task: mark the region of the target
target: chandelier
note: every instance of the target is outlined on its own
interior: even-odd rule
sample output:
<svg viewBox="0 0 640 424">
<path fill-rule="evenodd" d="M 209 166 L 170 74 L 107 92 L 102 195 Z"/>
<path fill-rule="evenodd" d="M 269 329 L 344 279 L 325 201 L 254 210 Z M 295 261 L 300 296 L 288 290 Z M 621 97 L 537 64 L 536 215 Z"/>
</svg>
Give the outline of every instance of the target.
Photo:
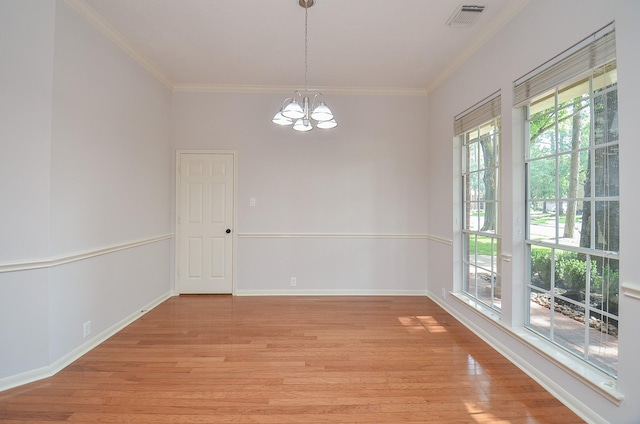
<svg viewBox="0 0 640 424">
<path fill-rule="evenodd" d="M 305 132 L 313 129 L 312 120 L 316 122 L 317 127 L 323 129 L 328 129 L 336 127 L 337 123 L 331 111 L 325 103 L 323 97 L 322 93 L 318 92 L 314 94 L 310 101 L 308 86 L 307 74 L 308 68 L 307 64 L 308 40 L 307 28 L 308 12 L 308 8 L 314 5 L 314 0 L 299 0 L 299 5 L 305 9 L 305 81 L 304 94 L 299 91 L 295 91 L 292 97 L 285 99 L 281 108 L 277 114 L 273 117 L 272 122 L 276 124 L 285 126 L 292 125 L 294 130 Z"/>
</svg>

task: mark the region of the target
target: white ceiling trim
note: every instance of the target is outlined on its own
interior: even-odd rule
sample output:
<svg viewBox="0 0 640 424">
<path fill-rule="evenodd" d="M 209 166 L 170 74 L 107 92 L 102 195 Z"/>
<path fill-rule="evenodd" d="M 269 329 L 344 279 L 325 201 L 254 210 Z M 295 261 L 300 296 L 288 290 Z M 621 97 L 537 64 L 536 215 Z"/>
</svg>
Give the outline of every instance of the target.
<svg viewBox="0 0 640 424">
<path fill-rule="evenodd" d="M 83 0 L 64 0 L 67 4 L 101 32 L 142 67 L 173 92 L 230 93 L 284 93 L 296 91 L 302 91 L 300 87 L 286 86 L 234 85 L 196 84 L 177 84 L 166 74 L 147 60 L 119 31 Z M 509 1 L 507 6 L 486 26 L 482 33 L 448 64 L 432 81 L 426 88 L 380 87 L 327 87 L 309 88 L 313 91 L 320 91 L 329 94 L 368 95 L 417 96 L 426 96 L 432 92 L 457 70 L 517 14 L 527 5 L 530 0 Z"/>
<path fill-rule="evenodd" d="M 304 89 L 299 86 L 279 86 L 257 85 L 222 85 L 200 84 L 177 84 L 173 86 L 173 92 L 220 93 L 248 93 L 271 94 L 292 93 L 296 91 L 304 92 Z M 320 92 L 327 94 L 370 95 L 405 96 L 426 96 L 428 92 L 423 88 L 365 87 L 309 87 L 307 91 Z"/>
<path fill-rule="evenodd" d="M 101 32 L 122 50 L 138 63 L 141 67 L 149 72 L 169 89 L 173 89 L 174 84 L 168 76 L 145 59 L 126 38 L 83 0 L 65 0 L 67 4 Z"/>
<path fill-rule="evenodd" d="M 458 69 L 469 59 L 501 29 L 510 21 L 528 4 L 530 0 L 522 0 L 520 1 L 510 1 L 500 12 L 491 23 L 484 28 L 482 32 L 453 59 L 432 81 L 425 90 L 427 94 L 431 93 Z"/>
<path fill-rule="evenodd" d="M 249 85 L 223 85 L 201 84 L 176 84 L 163 72 L 146 60 L 126 38 L 105 19 L 83 0 L 64 0 L 67 4 L 86 20 L 90 23 L 152 75 L 168 88 L 175 92 L 224 93 L 289 93 L 297 90 L 302 91 L 299 86 L 271 86 Z M 373 95 L 402 96 L 425 96 L 429 93 L 423 88 L 375 87 L 317 87 L 308 89 L 312 91 L 319 91 L 328 94 Z"/>
</svg>

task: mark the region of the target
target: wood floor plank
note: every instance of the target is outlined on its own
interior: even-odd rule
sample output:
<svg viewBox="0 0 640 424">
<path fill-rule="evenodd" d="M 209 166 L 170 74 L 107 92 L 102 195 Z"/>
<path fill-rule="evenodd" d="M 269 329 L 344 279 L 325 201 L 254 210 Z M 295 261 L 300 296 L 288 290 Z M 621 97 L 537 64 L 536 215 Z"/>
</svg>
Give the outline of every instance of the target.
<svg viewBox="0 0 640 424">
<path fill-rule="evenodd" d="M 0 423 L 278 423 L 528 423 L 581 423 L 580 418 L 426 297 L 268 297 L 184 296 L 172 297 L 51 378 L 0 393 Z"/>
</svg>

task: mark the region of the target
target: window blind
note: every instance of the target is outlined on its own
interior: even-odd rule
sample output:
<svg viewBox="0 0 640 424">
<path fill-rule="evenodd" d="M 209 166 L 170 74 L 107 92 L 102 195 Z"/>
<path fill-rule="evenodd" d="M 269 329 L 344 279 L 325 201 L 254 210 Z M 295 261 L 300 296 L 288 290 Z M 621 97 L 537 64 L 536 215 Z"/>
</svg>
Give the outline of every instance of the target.
<svg viewBox="0 0 640 424">
<path fill-rule="evenodd" d="M 501 97 L 500 92 L 496 92 L 484 100 L 463 112 L 454 118 L 454 135 L 458 136 L 491 120 L 501 115 Z"/>
<path fill-rule="evenodd" d="M 616 55 L 615 34 L 614 24 L 611 24 L 583 40 L 555 58 L 537 68 L 521 78 L 514 82 L 514 107 L 520 107 L 526 104 L 534 98 L 572 79 L 615 60 Z"/>
</svg>

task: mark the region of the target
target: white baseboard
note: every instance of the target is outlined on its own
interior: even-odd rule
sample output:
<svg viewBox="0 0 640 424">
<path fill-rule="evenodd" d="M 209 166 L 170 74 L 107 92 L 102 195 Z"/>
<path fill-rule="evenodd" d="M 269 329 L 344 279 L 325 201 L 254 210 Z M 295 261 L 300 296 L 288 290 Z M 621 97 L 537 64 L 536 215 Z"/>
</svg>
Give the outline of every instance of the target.
<svg viewBox="0 0 640 424">
<path fill-rule="evenodd" d="M 292 289 L 290 290 L 236 290 L 234 293 L 235 296 L 427 296 L 427 290 L 422 290 L 397 291 L 391 290 L 317 290 L 313 289 L 309 290 L 300 290 Z"/>
<path fill-rule="evenodd" d="M 541 372 L 526 361 L 520 356 L 516 354 L 510 349 L 471 320 L 460 314 L 454 309 L 444 302 L 439 297 L 432 293 L 428 293 L 428 297 L 436 303 L 457 320 L 488 344 L 499 353 L 538 383 L 556 398 L 580 417 L 589 423 L 598 424 L 607 424 L 608 422 L 563 388 L 547 375 Z"/>
<path fill-rule="evenodd" d="M 167 292 L 128 316 L 104 331 L 98 334 L 48 366 L 33 370 L 28 371 L 14 376 L 6 377 L 0 380 L 0 392 L 6 390 L 46 378 L 51 377 L 69 365 L 82 356 L 90 351 L 134 321 L 172 296 L 172 292 Z"/>
</svg>

